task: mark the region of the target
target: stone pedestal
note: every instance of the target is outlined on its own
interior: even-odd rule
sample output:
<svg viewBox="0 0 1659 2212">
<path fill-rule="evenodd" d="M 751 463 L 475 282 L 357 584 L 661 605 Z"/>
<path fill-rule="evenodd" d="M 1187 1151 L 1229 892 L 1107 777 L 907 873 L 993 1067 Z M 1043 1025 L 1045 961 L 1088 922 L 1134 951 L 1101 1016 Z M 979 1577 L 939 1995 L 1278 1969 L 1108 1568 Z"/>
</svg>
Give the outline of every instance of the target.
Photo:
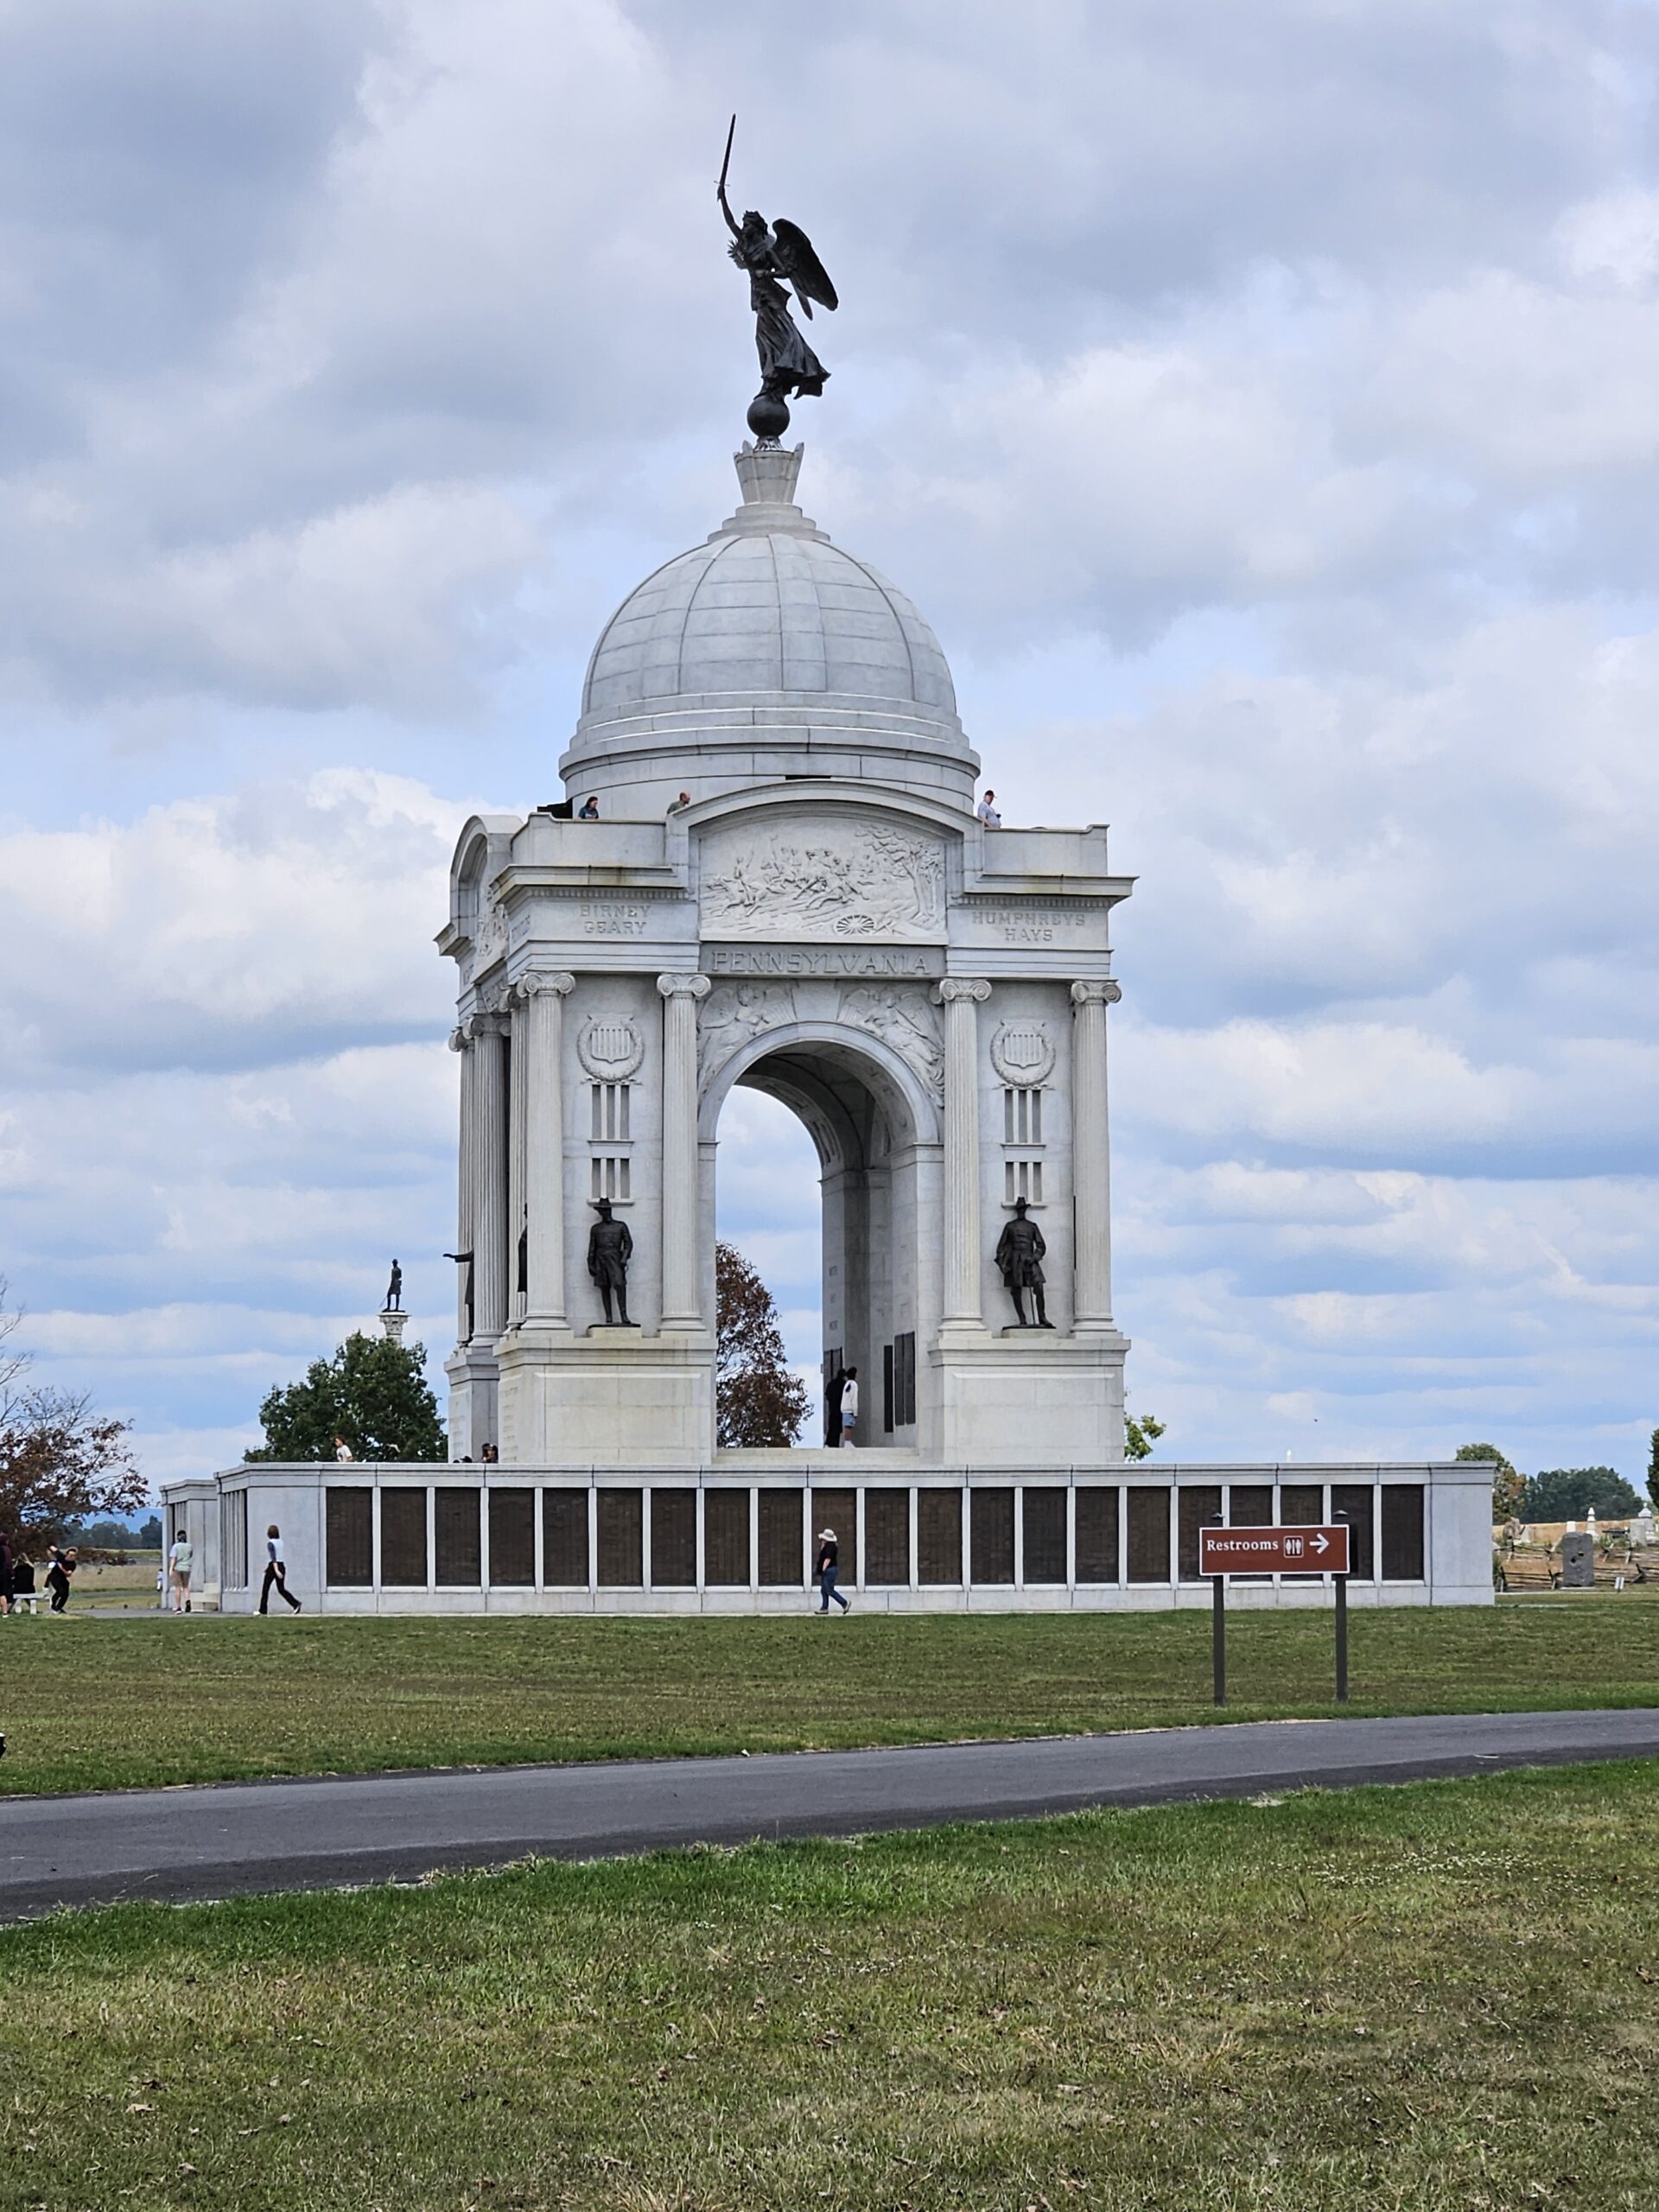
<svg viewBox="0 0 1659 2212">
<path fill-rule="evenodd" d="M 397 1344 L 401 1344 L 408 1318 L 405 1312 L 395 1308 L 385 1308 L 379 1313 L 378 1318 L 385 1338 Z"/>
</svg>

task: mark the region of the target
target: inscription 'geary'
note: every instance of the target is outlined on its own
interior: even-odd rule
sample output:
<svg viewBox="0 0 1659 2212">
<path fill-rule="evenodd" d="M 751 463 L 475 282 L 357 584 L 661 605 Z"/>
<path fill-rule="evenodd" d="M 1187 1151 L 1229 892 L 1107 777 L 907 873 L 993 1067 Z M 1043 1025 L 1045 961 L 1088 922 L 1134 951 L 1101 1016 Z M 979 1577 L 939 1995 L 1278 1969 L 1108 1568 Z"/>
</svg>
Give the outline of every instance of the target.
<svg viewBox="0 0 1659 2212">
<path fill-rule="evenodd" d="M 646 909 L 644 904 L 622 900 L 583 899 L 579 908 L 582 930 L 585 935 L 628 937 L 643 936 L 646 924 Z"/>
</svg>

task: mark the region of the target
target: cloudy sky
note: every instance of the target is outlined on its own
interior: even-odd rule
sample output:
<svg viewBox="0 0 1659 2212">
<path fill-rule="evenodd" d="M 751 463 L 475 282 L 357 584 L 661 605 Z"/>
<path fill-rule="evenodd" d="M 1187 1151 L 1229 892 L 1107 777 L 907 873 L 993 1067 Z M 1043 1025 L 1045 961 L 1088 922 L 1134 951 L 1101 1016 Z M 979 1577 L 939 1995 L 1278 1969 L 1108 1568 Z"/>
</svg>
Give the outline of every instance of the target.
<svg viewBox="0 0 1659 2212">
<path fill-rule="evenodd" d="M 631 582 L 729 512 L 753 337 L 710 193 L 728 113 L 738 108 L 737 199 L 804 224 L 842 289 L 825 399 L 801 407 L 806 508 L 916 597 L 952 658 L 964 719 L 1012 821 L 1104 821 L 1138 888 L 1116 931 L 1117 1311 L 1132 1339 L 1131 1406 L 1164 1417 L 1180 1457 L 1423 1455 L 1490 1437 L 1524 1467 L 1605 1461 L 1639 1474 L 1659 1409 L 1659 185 L 1652 157 L 1659 11 L 1637 0 L 849 0 L 814 11 L 715 0 L 59 0 L 0 7 L 0 1259 L 46 1374 L 133 1418 L 151 1478 L 206 1469 L 253 1440 L 257 1398 L 374 1311 L 395 1249 L 428 1344 L 447 1347 L 454 1062 L 443 1048 L 452 976 L 433 950 L 449 847 L 467 812 L 550 799 L 591 639 Z M 745 1163 L 722 1176 L 722 1219 L 767 1270 L 801 1358 L 814 1354 L 816 1194 L 805 1137 L 740 1093 Z"/>
</svg>

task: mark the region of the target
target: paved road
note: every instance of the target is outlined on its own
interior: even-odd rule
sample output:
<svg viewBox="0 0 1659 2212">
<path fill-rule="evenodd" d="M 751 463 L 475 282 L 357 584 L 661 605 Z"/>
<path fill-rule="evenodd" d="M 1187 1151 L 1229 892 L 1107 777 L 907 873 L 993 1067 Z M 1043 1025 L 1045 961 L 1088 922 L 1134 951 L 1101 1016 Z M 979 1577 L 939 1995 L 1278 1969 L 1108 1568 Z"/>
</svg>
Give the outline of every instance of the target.
<svg viewBox="0 0 1659 2212">
<path fill-rule="evenodd" d="M 494 1866 L 531 1854 L 584 1859 L 661 1847 L 907 1827 L 951 1820 L 1033 1816 L 1085 1808 L 1252 1795 L 1263 1790 L 1471 1775 L 1504 1767 L 1659 1754 L 1659 1709 L 1262 1723 L 1039 1740 L 849 1751 L 300 1779 L 54 1798 L 0 1799 L 0 1920 L 22 1918 L 57 1906 L 140 1898 L 176 1901 L 416 1877 L 433 1869 Z"/>
</svg>

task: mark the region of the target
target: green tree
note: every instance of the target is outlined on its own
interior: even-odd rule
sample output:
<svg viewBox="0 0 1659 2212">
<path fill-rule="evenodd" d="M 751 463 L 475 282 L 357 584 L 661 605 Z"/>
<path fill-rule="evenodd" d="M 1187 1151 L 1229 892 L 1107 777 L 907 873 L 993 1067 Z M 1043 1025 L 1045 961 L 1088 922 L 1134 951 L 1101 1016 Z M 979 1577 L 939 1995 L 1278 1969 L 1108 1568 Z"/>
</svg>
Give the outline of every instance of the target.
<svg viewBox="0 0 1659 2212">
<path fill-rule="evenodd" d="M 1485 1443 L 1471 1443 L 1459 1447 L 1454 1456 L 1458 1461 L 1491 1461 L 1495 1463 L 1492 1510 L 1495 1519 L 1503 1520 L 1522 1517 L 1526 1498 L 1527 1482 L 1497 1446 Z"/>
<path fill-rule="evenodd" d="M 1639 1510 L 1640 1500 L 1631 1485 L 1613 1469 L 1604 1466 L 1541 1471 L 1527 1484 L 1523 1513 L 1527 1519 L 1546 1522 L 1582 1518 L 1593 1507 L 1599 1515 L 1629 1515 Z"/>
<path fill-rule="evenodd" d="M 727 1243 L 716 1243 L 716 1345 L 715 1365 L 716 1438 L 722 1448 L 786 1446 L 792 1443 L 806 1417 L 809 1403 L 805 1385 L 788 1367 L 775 1304 L 764 1282 L 741 1254 Z"/>
<path fill-rule="evenodd" d="M 1128 1459 L 1138 1461 L 1151 1457 L 1156 1440 L 1166 1434 L 1166 1426 L 1152 1415 L 1139 1417 L 1126 1415 L 1125 1455 Z"/>
<path fill-rule="evenodd" d="M 447 1457 L 446 1438 L 434 1395 L 424 1378 L 425 1348 L 353 1332 L 331 1358 L 315 1361 L 302 1382 L 272 1389 L 259 1408 L 266 1443 L 245 1455 L 249 1461 L 311 1462 L 334 1459 L 336 1438 L 346 1443 L 355 1459 L 368 1461 L 437 1461 Z"/>
<path fill-rule="evenodd" d="M 1659 1427 L 1652 1431 L 1648 1484 L 1649 1497 L 1655 1507 L 1659 1509 Z"/>
</svg>

